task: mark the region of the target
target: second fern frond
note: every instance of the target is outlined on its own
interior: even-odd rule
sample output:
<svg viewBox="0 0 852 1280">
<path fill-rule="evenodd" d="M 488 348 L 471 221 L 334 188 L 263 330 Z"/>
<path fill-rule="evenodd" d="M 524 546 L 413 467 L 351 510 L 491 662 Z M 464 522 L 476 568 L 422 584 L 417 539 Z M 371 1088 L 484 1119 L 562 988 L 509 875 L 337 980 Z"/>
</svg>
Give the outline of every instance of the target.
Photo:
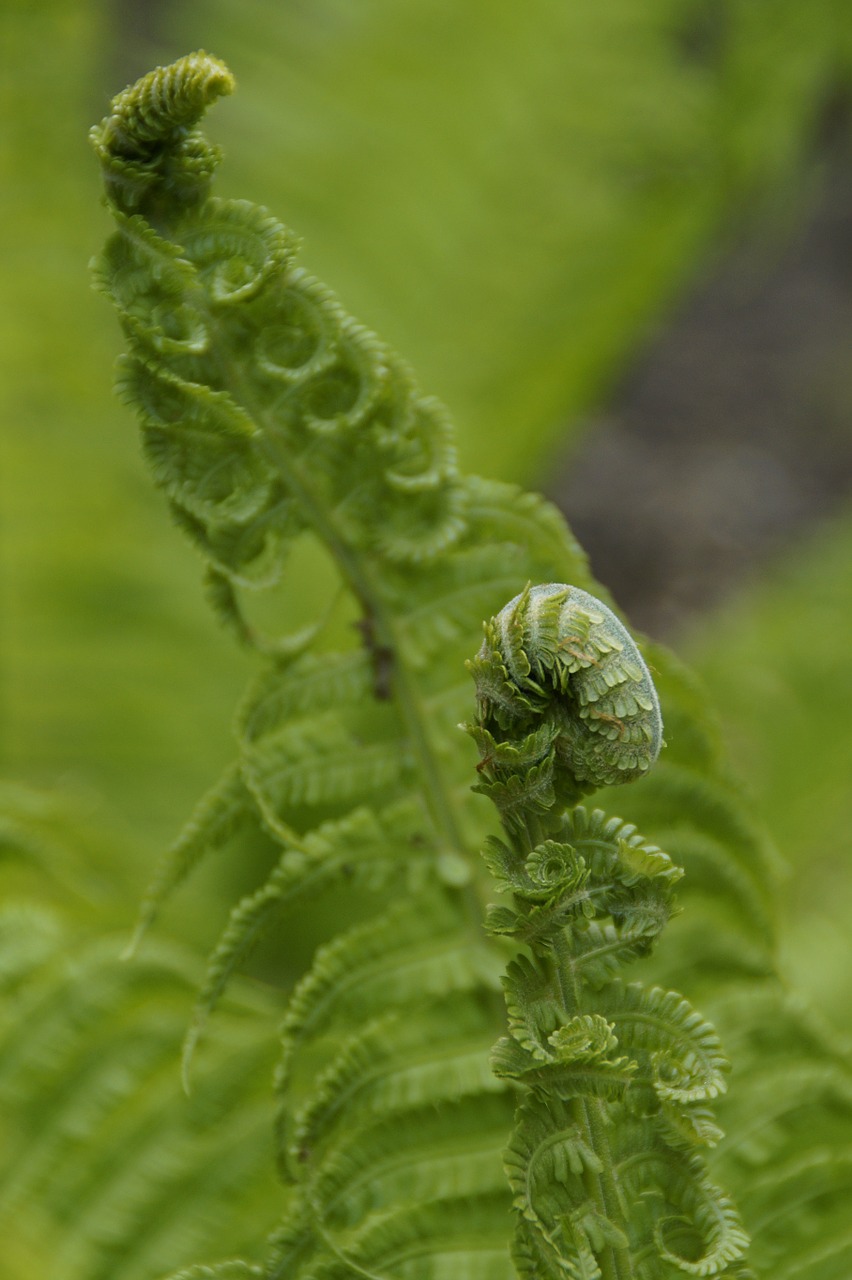
<svg viewBox="0 0 852 1280">
<path fill-rule="evenodd" d="M 506 1160 L 517 1216 L 514 1256 L 521 1275 L 611 1280 L 679 1273 L 703 1277 L 737 1273 L 748 1241 L 731 1200 L 708 1180 L 698 1153 L 721 1137 L 707 1105 L 724 1091 L 727 1065 L 714 1030 L 678 993 L 622 981 L 621 969 L 650 952 L 672 912 L 672 890 L 682 873 L 664 852 L 641 837 L 634 826 L 573 804 L 581 793 L 643 775 L 661 748 L 661 716 L 651 677 L 630 635 L 607 607 L 577 588 L 555 584 L 525 590 L 486 625 L 484 646 L 470 667 L 477 686 L 478 719 L 469 729 L 481 749 L 479 789 L 495 801 L 509 842 L 488 842 L 484 856 L 498 887 L 511 895 L 511 905 L 491 908 L 487 928 L 524 946 L 503 979 L 510 1029 L 492 1053 L 495 1073 L 520 1087 L 520 1103 Z"/>
</svg>

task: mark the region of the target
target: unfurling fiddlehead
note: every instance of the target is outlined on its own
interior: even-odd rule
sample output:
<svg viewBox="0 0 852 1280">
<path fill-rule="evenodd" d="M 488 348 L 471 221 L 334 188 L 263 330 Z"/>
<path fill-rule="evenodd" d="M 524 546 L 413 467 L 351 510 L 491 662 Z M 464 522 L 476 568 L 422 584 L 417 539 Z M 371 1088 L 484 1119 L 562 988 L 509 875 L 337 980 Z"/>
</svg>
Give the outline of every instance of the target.
<svg viewBox="0 0 852 1280">
<path fill-rule="evenodd" d="M 515 1259 L 522 1276 L 578 1280 L 741 1275 L 747 1238 L 729 1199 L 706 1177 L 699 1149 L 714 1145 L 720 1136 L 707 1104 L 724 1091 L 726 1064 L 715 1032 L 678 993 L 622 981 L 621 967 L 649 953 L 672 911 L 672 888 L 682 874 L 665 853 L 642 838 L 633 826 L 575 804 L 584 792 L 641 776 L 655 761 L 661 745 L 662 722 L 653 682 L 633 640 L 608 608 L 581 590 L 561 584 L 527 588 L 486 625 L 483 647 L 470 666 L 477 686 L 478 722 L 468 727 L 481 752 L 479 789 L 496 803 L 508 841 L 490 840 L 483 854 L 500 890 L 512 894 L 512 905 L 490 908 L 489 932 L 516 939 L 525 949 L 510 964 L 504 981 L 510 1033 L 494 1047 L 493 1069 L 520 1089 L 516 1125 L 505 1160 L 517 1211 Z"/>
<path fill-rule="evenodd" d="M 295 263 L 296 238 L 265 210 L 244 201 L 209 197 L 209 182 L 220 155 L 196 126 L 207 106 L 234 87 L 229 70 L 215 58 L 198 52 L 152 72 L 114 99 L 112 112 L 90 135 L 105 174 L 106 195 L 119 228 L 95 265 L 96 280 L 118 308 L 132 353 L 120 362 L 119 389 L 141 416 L 147 457 L 178 521 L 208 558 L 212 601 L 245 641 L 257 640 L 237 609 L 237 589 L 274 583 L 287 546 L 309 527 L 325 541 L 369 619 L 372 610 L 361 564 L 365 556 L 389 565 L 428 563 L 455 541 L 464 527 L 463 502 L 446 413 L 436 400 L 420 395 L 406 366 L 374 336 L 347 315 L 330 292 Z"/>
</svg>

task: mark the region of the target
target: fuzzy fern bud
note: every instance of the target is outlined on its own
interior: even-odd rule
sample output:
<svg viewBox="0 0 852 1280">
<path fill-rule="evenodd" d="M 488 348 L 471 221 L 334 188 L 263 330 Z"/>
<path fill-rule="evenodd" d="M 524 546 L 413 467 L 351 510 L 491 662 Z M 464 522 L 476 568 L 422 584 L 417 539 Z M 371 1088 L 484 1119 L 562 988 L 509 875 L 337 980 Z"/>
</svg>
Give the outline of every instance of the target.
<svg viewBox="0 0 852 1280">
<path fill-rule="evenodd" d="M 574 804 L 580 796 L 601 786 L 640 778 L 653 765 L 662 744 L 662 722 L 655 688 L 634 640 L 606 606 L 576 587 L 550 584 L 526 589 L 485 625 L 485 642 L 470 668 L 477 686 L 477 721 L 468 728 L 481 752 L 479 790 L 495 801 L 508 841 L 489 840 L 483 854 L 500 890 L 511 895 L 511 904 L 491 907 L 486 924 L 491 934 L 514 938 L 523 948 L 504 977 L 509 1032 L 493 1049 L 493 1071 L 519 1088 L 521 1100 L 505 1161 L 517 1212 L 514 1254 L 520 1273 L 529 1280 L 651 1278 L 681 1274 L 711 1277 L 738 1274 L 747 1239 L 730 1199 L 707 1179 L 698 1150 L 720 1138 L 706 1104 L 724 1091 L 727 1065 L 714 1030 L 679 994 L 622 980 L 621 970 L 649 953 L 673 912 L 673 888 L 682 874 L 666 854 L 621 820 Z"/>
<path fill-rule="evenodd" d="M 481 751 L 479 790 L 491 797 L 510 829 L 532 817 L 547 825 L 547 813 L 559 814 L 565 805 L 600 787 L 628 781 L 648 772 L 662 746 L 662 722 L 658 698 L 645 662 L 628 631 L 605 605 L 577 587 L 553 583 L 525 589 L 485 625 L 485 640 L 470 668 L 477 687 L 478 719 L 471 731 Z"/>
<path fill-rule="evenodd" d="M 118 210 L 125 213 L 144 212 L 150 217 L 200 202 L 206 195 L 211 177 L 220 157 L 219 149 L 210 145 L 196 126 L 207 109 L 218 97 L 233 91 L 234 79 L 227 67 L 215 58 L 201 51 L 186 56 L 167 67 L 158 67 L 114 98 L 111 113 L 89 135 L 104 168 L 107 199 Z"/>
</svg>

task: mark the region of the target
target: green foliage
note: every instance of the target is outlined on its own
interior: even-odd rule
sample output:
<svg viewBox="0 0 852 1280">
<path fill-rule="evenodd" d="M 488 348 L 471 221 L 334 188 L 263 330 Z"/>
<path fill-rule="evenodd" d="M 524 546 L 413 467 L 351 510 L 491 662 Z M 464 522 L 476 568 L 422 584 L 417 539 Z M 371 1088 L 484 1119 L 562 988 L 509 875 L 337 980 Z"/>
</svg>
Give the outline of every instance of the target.
<svg viewBox="0 0 852 1280">
<path fill-rule="evenodd" d="M 178 545 L 138 470 L 135 438 L 124 429 L 103 375 L 117 344 L 107 311 L 85 289 L 85 263 L 103 235 L 84 132 L 126 78 L 198 45 L 227 51 L 242 90 L 215 124 L 230 156 L 225 189 L 283 210 L 304 239 L 312 269 L 335 284 L 350 306 L 415 363 L 423 383 L 454 407 L 464 467 L 497 476 L 529 484 L 542 466 L 544 442 L 575 430 L 653 325 L 745 211 L 801 204 L 815 183 L 804 158 L 835 86 L 849 81 L 850 43 L 844 0 L 706 3 L 701 0 L 534 1 L 521 9 L 510 0 L 374 0 L 281 5 L 274 0 L 113 7 L 100 0 L 14 0 L 0 7 L 0 47 L 4 49 L 1 224 L 6 245 L 0 301 L 6 604 L 2 629 L 4 772 L 50 785 L 73 776 L 106 797 L 134 833 L 138 893 L 146 864 L 229 757 L 228 715 L 249 668 L 205 615 L 192 549 Z M 297 555 L 290 561 L 287 611 L 294 628 L 319 615 L 323 576 Z M 196 938 L 206 909 L 199 903 L 190 927 Z"/>
<path fill-rule="evenodd" d="M 272 1223 L 278 1206 L 270 1181 L 269 1019 L 275 1016 L 274 1003 L 260 992 L 237 987 L 220 1024 L 222 1034 L 201 1063 L 199 1087 L 190 1101 L 182 1094 L 175 1064 L 186 1022 L 187 1002 L 199 979 L 197 959 L 183 947 L 161 940 L 132 966 L 118 959 L 124 936 L 115 930 L 126 914 L 126 902 L 115 900 L 117 843 L 93 838 L 75 807 L 21 787 L 5 786 L 0 793 L 0 1106 L 3 1134 L 0 1162 L 0 1219 L 5 1237 L 4 1272 L 11 1276 L 147 1280 L 211 1247 L 252 1251 L 251 1214 Z"/>
<path fill-rule="evenodd" d="M 491 843 L 484 856 L 501 889 L 512 893 L 513 908 L 491 908 L 487 928 L 527 947 L 510 965 L 504 982 L 510 1033 L 498 1043 L 491 1058 L 496 1075 L 521 1085 L 521 1100 L 506 1158 L 517 1216 L 514 1257 L 521 1276 L 654 1277 L 671 1269 L 704 1277 L 737 1273 L 749 1240 L 728 1197 L 710 1182 L 696 1148 L 715 1145 L 720 1135 L 706 1104 L 724 1092 L 727 1067 L 714 1030 L 678 993 L 622 982 L 621 967 L 649 954 L 671 915 L 673 886 L 683 873 L 664 853 L 618 819 L 571 805 L 579 795 L 607 783 L 625 783 L 647 771 L 660 750 L 662 725 L 654 684 L 630 636 L 607 608 L 583 591 L 554 584 L 525 591 L 486 624 L 483 648 L 471 669 L 477 686 L 478 716 L 470 731 L 480 747 L 483 790 L 495 801 L 510 844 Z"/>
<path fill-rule="evenodd" d="M 833 522 L 725 610 L 717 620 L 717 639 L 711 646 L 698 634 L 691 637 L 690 652 L 698 670 L 713 690 L 728 732 L 734 762 L 748 781 L 751 801 L 766 823 L 777 830 L 789 866 L 783 887 L 785 927 L 782 937 L 785 966 L 799 985 L 844 1033 L 849 1031 L 849 977 L 852 967 L 848 922 L 852 904 L 852 799 L 849 788 L 848 708 L 852 703 L 852 676 L 847 659 L 847 637 L 852 626 L 852 580 L 848 571 L 852 549 L 852 524 L 848 515 Z"/>
<path fill-rule="evenodd" d="M 643 776 L 658 757 L 662 742 L 662 721 L 657 693 L 642 656 L 626 629 L 604 604 L 580 590 L 560 583 L 528 588 L 485 626 L 485 639 L 477 659 L 469 665 L 476 684 L 479 716 L 471 730 L 480 751 L 481 790 L 493 799 L 508 830 L 531 830 L 533 800 L 542 826 L 547 810 L 560 810 L 586 792 Z"/>
<path fill-rule="evenodd" d="M 150 1277 L 175 1268 L 187 1280 L 263 1275 L 509 1277 L 509 1189 L 501 1161 L 527 1059 L 496 1077 L 487 1053 L 505 1022 L 498 977 L 507 962 L 505 943 L 486 939 L 476 853 L 490 829 L 485 803 L 467 792 L 472 759 L 456 724 L 470 712 L 463 662 L 477 647 L 479 622 L 532 579 L 590 585 L 582 559 L 553 510 L 514 489 L 459 473 L 445 411 L 418 392 L 407 369 L 296 264 L 293 239 L 265 210 L 205 195 L 215 153 L 195 130 L 199 106 L 230 83 L 220 63 L 197 55 L 125 92 L 96 136 L 118 225 L 97 273 L 116 303 L 129 348 L 120 390 L 139 410 L 147 458 L 180 526 L 207 559 L 211 600 L 262 668 L 237 717 L 238 759 L 209 794 L 159 874 L 143 912 L 142 933 L 166 895 L 214 848 L 251 868 L 272 864 L 267 880 L 238 902 L 207 967 L 185 1053 L 194 1101 L 182 1104 L 172 1071 L 187 975 L 181 955 L 147 942 L 125 970 L 75 931 L 69 944 L 80 967 L 53 963 L 53 922 L 37 901 L 8 916 L 9 971 L 27 977 L 8 1024 L 13 1097 L 25 1123 L 11 1147 L 30 1256 L 11 1265 L 38 1275 L 68 1255 L 69 1274 Z M 717 1247 L 720 1264 L 741 1247 L 728 1201 L 706 1190 L 717 1181 L 737 1195 L 758 1274 L 840 1277 L 848 1272 L 849 1066 L 779 987 L 774 966 L 774 860 L 724 772 L 700 692 L 667 655 L 651 652 L 671 747 L 620 808 L 648 836 L 589 817 L 600 850 L 555 882 L 572 896 L 603 871 L 608 904 L 584 931 L 616 959 L 638 956 L 667 913 L 670 872 L 657 844 L 685 865 L 684 914 L 672 922 L 658 955 L 642 961 L 643 989 L 623 985 L 602 958 L 586 963 L 604 1013 L 585 1004 L 548 1029 L 546 1050 L 514 1015 L 510 1030 L 523 1055 L 538 1049 L 604 1082 L 596 1102 L 627 1111 L 617 1094 L 641 1099 L 639 1115 L 619 1129 L 620 1155 L 636 1140 L 654 1180 Z M 592 1208 L 559 1222 L 552 1195 L 602 1158 L 583 1137 L 540 1169 L 544 1220 L 580 1241 L 581 1267 L 597 1252 L 656 1276 L 687 1271 L 701 1247 L 687 1225 L 663 1221 L 651 1196 L 623 1236 L 655 1243 L 662 1269 L 622 1248 L 621 1226 Z M 265 1177 L 269 1120 L 264 1084 L 269 1000 L 235 985 L 235 974 L 265 931 L 280 952 L 264 971 L 286 990 L 301 967 L 289 933 L 298 923 L 316 956 L 286 998 L 274 1134 L 284 1196 Z M 491 843 L 491 860 L 529 917 L 547 918 L 555 862 L 566 859 L 559 840 L 531 859 L 519 884 L 515 860 Z M 294 630 L 285 556 L 297 561 L 306 543 L 319 545 L 338 582 L 324 611 L 311 600 L 306 629 Z M 719 1095 L 721 1059 L 709 1025 L 666 989 L 672 982 L 700 1000 L 722 1032 L 736 1067 L 731 1097 L 715 1099 L 731 1138 L 707 1152 L 707 1176 L 684 1151 L 719 1137 L 703 1100 Z M 527 1102 L 510 1158 L 515 1195 L 534 1135 L 562 1114 Z M 646 1050 L 636 1013 L 651 1017 L 668 1049 L 689 1061 L 688 1080 L 672 1080 Z M 630 1048 L 631 1081 L 612 1079 L 613 1035 Z M 235 995 L 202 1049 L 200 1034 L 230 981 Z M 46 1095 L 64 1118 L 33 1143 Z M 15 1017 L 41 1001 L 58 1019 L 44 1025 Z M 31 812 L 15 824 L 21 846 L 34 845 Z M 600 1173 L 619 1179 L 612 1149 Z M 534 986 L 526 1004 L 547 1017 Z M 238 1182 L 247 1196 L 224 1213 Z M 218 1253 L 231 1261 L 190 1265 Z"/>
<path fill-rule="evenodd" d="M 206 196 L 214 154 L 195 129 L 198 106 L 229 83 L 221 64 L 198 54 L 139 82 L 96 133 L 118 228 L 98 265 L 98 280 L 117 305 L 129 348 L 120 376 L 122 394 L 137 406 L 152 471 L 184 529 L 206 556 L 216 602 L 264 666 L 238 717 L 239 761 L 207 799 L 157 879 L 143 921 L 210 847 L 278 847 L 269 879 L 236 906 L 208 965 L 185 1055 L 189 1073 L 206 1020 L 260 935 L 296 909 L 322 925 L 321 899 L 334 892 L 345 906 L 287 1004 L 278 1077 L 277 1152 L 290 1203 L 261 1264 L 263 1275 L 404 1274 L 410 1258 L 421 1275 L 508 1275 L 506 1212 L 511 1196 L 498 1160 L 514 1110 L 505 1079 L 567 1078 L 565 1105 L 592 1100 L 626 1119 L 608 1153 L 590 1133 L 571 1136 L 562 1159 L 536 1167 L 539 1223 L 575 1241 L 579 1272 L 617 1257 L 644 1274 L 737 1267 L 744 1238 L 727 1199 L 713 1189 L 718 1169 L 741 1200 L 746 1228 L 760 1208 L 753 1163 L 784 1167 L 773 1229 L 754 1245 L 756 1267 L 781 1252 L 799 1257 L 838 1230 L 838 1201 L 818 1190 L 822 1134 L 851 1124 L 845 1066 L 784 1004 L 773 974 L 772 861 L 725 779 L 697 690 L 666 656 L 654 653 L 672 750 L 634 793 L 650 841 L 576 810 L 579 843 L 593 830 L 596 853 L 564 867 L 554 896 L 538 892 L 566 856 L 564 840 L 534 854 L 520 881 L 511 859 L 491 849 L 517 899 L 511 929 L 531 929 L 532 969 L 511 969 L 542 1025 L 514 1015 L 496 1076 L 487 1053 L 502 1022 L 495 981 L 503 959 L 480 931 L 482 887 L 470 859 L 488 829 L 481 803 L 466 792 L 470 759 L 455 726 L 469 700 L 461 673 L 479 622 L 533 578 L 588 584 L 582 560 L 553 511 L 513 489 L 458 473 L 445 412 L 418 392 L 408 370 L 296 264 L 292 238 L 263 210 Z M 721 1092 L 721 1059 L 713 1030 L 665 987 L 621 985 L 614 964 L 643 955 L 667 916 L 672 864 L 655 848 L 662 835 L 695 879 L 669 961 L 696 989 L 710 931 L 726 964 L 707 987 L 744 1062 L 790 1064 L 824 1085 L 808 1093 L 809 1123 L 801 1125 L 801 1093 L 754 1089 L 750 1126 L 761 1138 L 739 1152 L 703 1171 L 688 1148 L 719 1138 L 705 1104 Z M 256 632 L 253 599 L 275 595 L 284 555 L 306 539 L 321 543 L 336 565 L 342 598 L 331 614 L 297 635 Z M 580 1000 L 547 1028 L 536 949 L 562 908 L 563 895 L 597 905 L 572 936 L 591 941 L 585 987 L 597 988 L 602 1012 Z M 641 727 L 630 770 L 644 771 L 659 743 L 643 662 L 628 649 L 606 670 L 622 694 L 591 686 L 608 750 L 631 710 Z M 576 1196 L 568 1219 L 553 1208 L 554 1186 L 575 1186 L 577 1161 L 610 1187 L 601 1209 Z M 515 1183 L 532 1156 L 527 1137 L 559 1115 L 528 1101 L 509 1157 Z M 689 1227 L 647 1196 L 626 1226 L 609 1212 L 622 1177 L 624 1196 L 654 1187 Z M 553 669 L 557 688 L 593 665 L 573 642 Z M 559 747 L 551 724 L 522 754 L 533 771 Z M 804 1231 L 782 1207 L 811 1194 L 811 1213 Z M 340 650 L 340 614 L 356 617 L 361 640 Z M 523 1268 L 543 1238 L 528 1230 L 515 1251 Z M 620 1169 L 633 1152 L 645 1171 L 634 1186 Z M 614 1037 L 625 1045 L 630 1065 L 616 1066 Z M 499 911 L 490 917 L 499 935 L 511 931 Z"/>
</svg>

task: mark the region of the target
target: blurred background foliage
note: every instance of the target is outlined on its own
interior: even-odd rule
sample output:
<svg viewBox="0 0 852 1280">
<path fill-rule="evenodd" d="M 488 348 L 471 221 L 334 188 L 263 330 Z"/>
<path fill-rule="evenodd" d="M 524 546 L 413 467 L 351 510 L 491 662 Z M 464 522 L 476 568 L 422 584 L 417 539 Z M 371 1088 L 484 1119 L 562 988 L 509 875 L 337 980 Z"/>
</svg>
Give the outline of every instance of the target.
<svg viewBox="0 0 852 1280">
<path fill-rule="evenodd" d="M 852 30 L 846 0 L 577 0 L 471 0 L 242 0 L 139 5 L 91 0 L 7 0 L 0 15 L 3 287 L 0 299 L 0 416 L 2 420 L 2 616 L 0 620 L 0 767 L 5 778 L 71 794 L 87 822 L 113 834 L 92 852 L 93 873 L 112 886 L 114 927 L 125 925 L 155 857 L 230 756 L 229 719 L 250 665 L 210 620 L 193 555 L 171 528 L 139 457 L 135 426 L 110 393 L 109 366 L 121 343 L 109 309 L 89 291 L 85 265 L 108 231 L 86 133 L 124 83 L 194 47 L 206 47 L 233 67 L 241 92 L 209 124 L 226 151 L 219 191 L 266 203 L 303 237 L 305 265 L 334 285 L 348 309 L 399 349 L 454 413 L 465 468 L 546 487 L 567 509 L 595 516 L 579 529 L 595 568 L 637 620 L 690 658 L 710 688 L 745 787 L 789 863 L 786 956 L 807 990 L 844 1030 L 851 1030 L 852 795 L 848 637 L 852 623 L 852 376 L 835 361 L 833 417 L 818 397 L 803 416 L 793 474 L 817 451 L 828 459 L 806 509 L 774 491 L 779 537 L 750 544 L 747 520 L 720 577 L 705 589 L 697 556 L 681 568 L 694 587 L 688 609 L 642 614 L 660 555 L 644 524 L 612 500 L 625 487 L 640 491 L 670 545 L 690 546 L 682 524 L 709 483 L 704 444 L 715 435 L 712 397 L 703 396 L 704 416 L 674 413 L 665 431 L 644 427 L 642 465 L 637 466 L 629 381 L 736 247 L 752 246 L 743 288 L 759 288 L 821 202 L 827 177 L 851 158 Z M 764 483 L 785 446 L 764 421 L 757 455 L 747 433 L 766 398 L 746 359 L 737 360 L 738 444 L 730 444 L 730 402 L 719 403 L 719 438 L 730 463 L 721 480 L 739 513 L 759 511 Z M 610 449 L 612 418 L 620 416 L 620 487 L 584 480 L 596 439 Z M 210 903 L 232 897 L 210 875 L 182 909 L 181 929 L 191 941 Z M 702 360 L 729 360 L 725 347 L 696 345 L 675 372 L 683 384 Z M 614 530 L 623 583 L 593 539 L 595 521 Z M 837 214 L 843 270 L 852 275 L 851 199 Z M 294 602 L 313 591 L 309 567 L 295 568 Z M 835 330 L 852 338 L 848 291 Z M 751 335 L 759 348 L 766 317 L 756 316 Z M 704 503 L 711 539 L 721 517 Z M 776 360 L 782 389 L 790 352 Z"/>
</svg>

